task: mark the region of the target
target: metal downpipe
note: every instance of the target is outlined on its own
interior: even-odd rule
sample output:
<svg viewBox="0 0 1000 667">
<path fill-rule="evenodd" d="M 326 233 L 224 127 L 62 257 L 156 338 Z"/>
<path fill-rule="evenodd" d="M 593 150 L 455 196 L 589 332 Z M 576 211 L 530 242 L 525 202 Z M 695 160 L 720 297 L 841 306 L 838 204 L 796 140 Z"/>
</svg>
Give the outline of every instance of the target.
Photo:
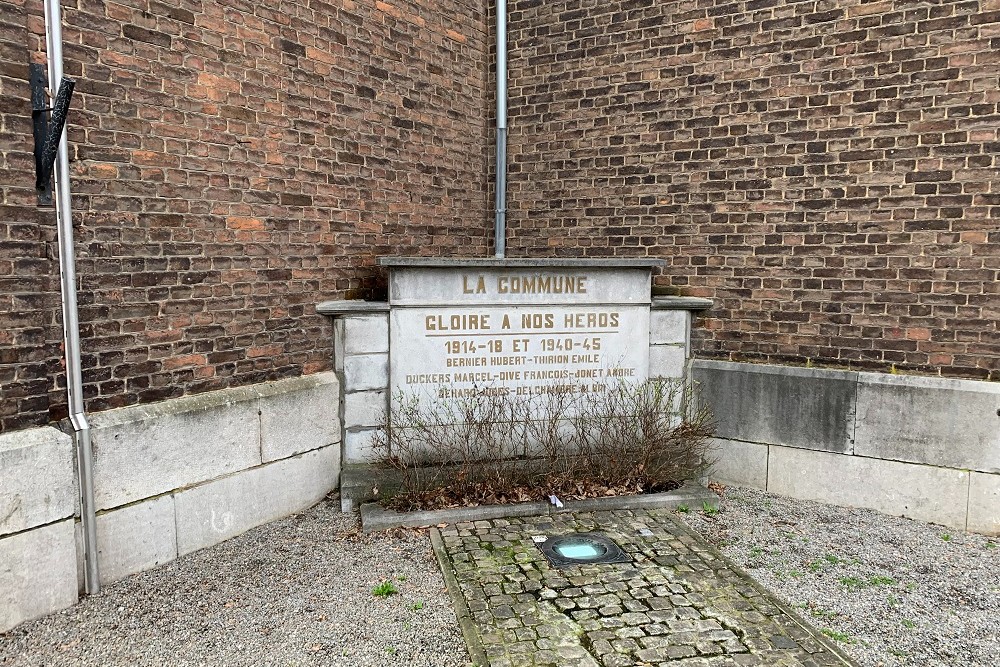
<svg viewBox="0 0 1000 667">
<path fill-rule="evenodd" d="M 67 138 L 65 127 L 60 137 L 53 176 L 57 221 L 63 321 L 69 418 L 73 427 L 77 454 L 85 561 L 85 589 L 88 594 L 97 594 L 100 590 L 95 512 L 91 429 L 84 409 L 81 352 L 78 311 Z M 56 90 L 63 76 L 61 9 L 59 0 L 44 0 L 49 86 L 50 90 Z"/>
<path fill-rule="evenodd" d="M 506 0 L 497 0 L 497 45 L 496 88 L 497 116 L 495 186 L 495 257 L 504 259 L 506 248 L 506 202 L 507 136 L 507 21 Z"/>
</svg>

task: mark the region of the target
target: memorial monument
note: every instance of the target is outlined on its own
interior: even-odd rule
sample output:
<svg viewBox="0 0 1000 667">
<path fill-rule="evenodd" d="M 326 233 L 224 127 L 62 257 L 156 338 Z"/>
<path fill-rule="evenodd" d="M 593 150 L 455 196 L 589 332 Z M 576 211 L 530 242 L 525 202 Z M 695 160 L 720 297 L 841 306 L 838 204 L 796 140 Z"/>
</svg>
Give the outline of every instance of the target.
<svg viewBox="0 0 1000 667">
<path fill-rule="evenodd" d="M 385 258 L 379 263 L 389 268 L 389 367 L 391 400 L 411 395 L 442 400 L 484 393 L 523 396 L 551 392 L 578 394 L 605 390 L 609 380 L 639 382 L 647 378 L 649 358 L 650 272 L 661 260 L 610 260 L 606 259 L 540 260 Z"/>
</svg>

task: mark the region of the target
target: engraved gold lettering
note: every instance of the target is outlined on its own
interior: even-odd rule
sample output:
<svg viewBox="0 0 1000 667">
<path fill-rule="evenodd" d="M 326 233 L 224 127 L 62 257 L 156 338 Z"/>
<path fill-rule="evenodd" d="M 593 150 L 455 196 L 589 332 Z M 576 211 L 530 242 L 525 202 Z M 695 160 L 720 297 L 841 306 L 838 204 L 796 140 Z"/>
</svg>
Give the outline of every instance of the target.
<svg viewBox="0 0 1000 667">
<path fill-rule="evenodd" d="M 463 290 L 463 294 L 478 294 L 486 292 L 485 283 L 485 278 L 480 274 L 475 281 L 475 286 L 470 285 L 470 276 L 463 274 L 462 278 Z"/>
<path fill-rule="evenodd" d="M 617 327 L 619 323 L 619 314 L 616 312 L 587 312 L 585 313 L 572 313 L 564 315 L 563 320 L 563 326 L 567 328 L 602 328 Z"/>
<path fill-rule="evenodd" d="M 425 319 L 425 330 L 430 331 L 448 331 L 477 330 L 487 330 L 491 329 L 489 314 L 454 314 L 449 316 L 443 315 L 428 315 Z"/>
<path fill-rule="evenodd" d="M 522 275 L 502 276 L 497 278 L 497 292 L 503 294 L 587 294 L 587 276 L 549 276 L 535 274 L 537 275 Z"/>
</svg>

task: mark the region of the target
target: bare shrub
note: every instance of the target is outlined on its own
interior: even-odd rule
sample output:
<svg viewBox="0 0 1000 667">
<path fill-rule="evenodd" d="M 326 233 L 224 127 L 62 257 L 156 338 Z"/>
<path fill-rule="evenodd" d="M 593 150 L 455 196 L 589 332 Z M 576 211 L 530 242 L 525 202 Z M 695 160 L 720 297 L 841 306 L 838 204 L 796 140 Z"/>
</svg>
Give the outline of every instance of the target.
<svg viewBox="0 0 1000 667">
<path fill-rule="evenodd" d="M 395 396 L 392 410 L 374 441 L 379 461 L 399 472 L 402 492 L 388 502 L 393 508 L 406 509 L 543 499 L 549 495 L 573 498 L 667 490 L 700 474 L 707 466 L 708 440 L 712 433 L 709 414 L 685 401 L 682 382 L 670 380 L 650 380 L 640 383 L 621 382 L 609 384 L 606 391 L 580 394 L 562 392 L 556 387 L 544 387 L 527 396 L 491 387 L 481 388 L 471 396 L 444 400 L 413 394 Z"/>
</svg>

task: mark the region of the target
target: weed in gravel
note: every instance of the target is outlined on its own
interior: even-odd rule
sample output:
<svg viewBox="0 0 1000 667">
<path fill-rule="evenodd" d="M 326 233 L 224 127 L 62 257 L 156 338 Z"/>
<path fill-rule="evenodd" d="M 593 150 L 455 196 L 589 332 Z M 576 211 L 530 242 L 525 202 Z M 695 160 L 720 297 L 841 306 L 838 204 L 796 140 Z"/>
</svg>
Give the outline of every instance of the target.
<svg viewBox="0 0 1000 667">
<path fill-rule="evenodd" d="M 985 544 L 985 548 L 988 549 L 996 549 L 997 547 L 997 543 L 991 540 L 988 540 Z"/>
<path fill-rule="evenodd" d="M 913 629 L 917 626 L 916 622 L 913 621 L 905 618 L 901 621 L 903 626 L 909 629 Z"/>
<path fill-rule="evenodd" d="M 810 614 L 815 617 L 819 618 L 830 619 L 839 616 L 839 613 L 835 611 L 818 607 L 810 609 Z"/>
<path fill-rule="evenodd" d="M 824 628 L 820 631 L 825 635 L 836 641 L 851 644 L 855 642 L 848 634 L 827 628 Z"/>
<path fill-rule="evenodd" d="M 416 611 L 418 611 L 424 608 L 424 602 L 421 600 L 417 601 L 411 605 L 411 610 Z"/>
<path fill-rule="evenodd" d="M 837 556 L 833 554 L 826 554 L 823 558 L 829 563 L 833 565 L 837 565 L 837 564 L 841 563 L 841 559 Z"/>
<path fill-rule="evenodd" d="M 852 576 L 842 577 L 837 581 L 847 588 L 854 588 L 858 589 L 867 587 L 890 586 L 897 584 L 896 580 L 891 577 L 880 575 L 875 575 L 866 580 L 861 578 Z"/>
<path fill-rule="evenodd" d="M 399 591 L 395 584 L 390 580 L 386 580 L 372 588 L 372 594 L 378 597 L 387 597 L 399 593 Z"/>
<path fill-rule="evenodd" d="M 940 537 L 943 541 L 948 542 L 951 540 L 951 535 L 947 533 L 944 533 L 940 535 Z"/>
<path fill-rule="evenodd" d="M 788 573 L 790 577 L 796 578 L 800 578 L 806 575 L 805 574 L 805 573 L 801 571 L 796 569 L 792 569 Z"/>
<path fill-rule="evenodd" d="M 689 506 L 685 504 L 681 504 L 677 506 L 677 511 L 680 513 L 688 513 L 690 510 Z"/>
<path fill-rule="evenodd" d="M 819 572 L 823 567 L 822 561 L 811 560 L 806 563 L 808 568 L 812 573 Z"/>
<path fill-rule="evenodd" d="M 703 504 L 702 511 L 706 516 L 713 517 L 719 513 L 719 507 L 710 503 L 709 501 L 704 501 Z"/>
<path fill-rule="evenodd" d="M 839 583 L 847 588 L 863 588 L 865 585 L 865 581 L 857 577 L 849 576 L 839 578 Z"/>
</svg>

